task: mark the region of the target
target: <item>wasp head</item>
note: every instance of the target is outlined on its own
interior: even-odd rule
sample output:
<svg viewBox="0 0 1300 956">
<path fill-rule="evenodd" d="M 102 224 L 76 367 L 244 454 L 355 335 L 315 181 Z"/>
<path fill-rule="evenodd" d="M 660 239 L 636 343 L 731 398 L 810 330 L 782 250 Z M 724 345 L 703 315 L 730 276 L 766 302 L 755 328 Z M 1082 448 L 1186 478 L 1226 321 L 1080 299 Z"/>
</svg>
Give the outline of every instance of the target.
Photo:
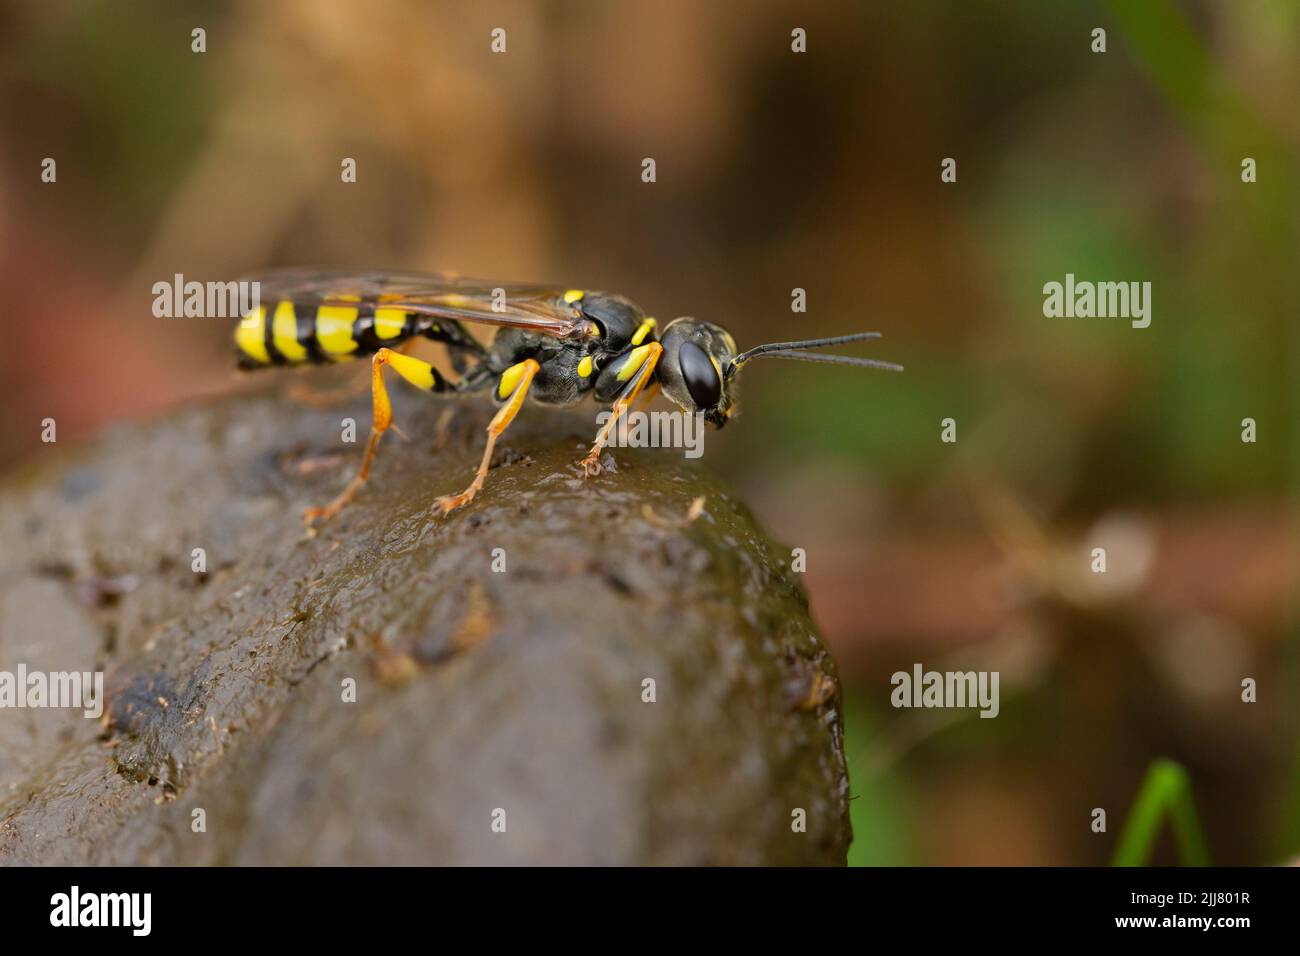
<svg viewBox="0 0 1300 956">
<path fill-rule="evenodd" d="M 659 381 L 664 394 L 681 409 L 691 413 L 703 413 L 706 422 L 717 427 L 724 425 L 733 413 L 734 385 L 729 372 L 737 352 L 735 341 L 729 332 L 713 323 L 680 317 L 665 328 L 661 340 L 664 351 L 657 368 Z"/>
<path fill-rule="evenodd" d="M 720 428 L 733 414 L 737 373 L 744 364 L 756 357 L 764 356 L 814 362 L 902 371 L 902 366 L 895 363 L 852 356 L 830 355 L 809 351 L 816 348 L 839 345 L 878 338 L 880 333 L 867 332 L 816 339 L 766 344 L 739 354 L 732 335 L 716 324 L 687 318 L 676 319 L 665 329 L 662 339 L 664 351 L 657 368 L 663 393 L 683 410 L 703 413 L 706 421 Z"/>
</svg>

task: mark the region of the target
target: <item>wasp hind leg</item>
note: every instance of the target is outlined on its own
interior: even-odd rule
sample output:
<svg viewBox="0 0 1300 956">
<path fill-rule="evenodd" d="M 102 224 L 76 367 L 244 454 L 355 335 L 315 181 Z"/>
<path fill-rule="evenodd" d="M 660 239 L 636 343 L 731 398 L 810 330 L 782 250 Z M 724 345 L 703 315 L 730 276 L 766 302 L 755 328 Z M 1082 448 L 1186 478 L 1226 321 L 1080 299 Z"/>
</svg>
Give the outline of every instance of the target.
<svg viewBox="0 0 1300 956">
<path fill-rule="evenodd" d="M 487 428 L 488 438 L 481 462 L 471 483 L 462 493 L 440 497 L 436 503 L 444 515 L 470 502 L 484 484 L 497 438 L 509 427 L 521 408 L 533 379 L 540 369 L 540 365 L 535 359 L 527 359 L 503 371 L 497 386 L 497 397 L 507 399 Z"/>
<path fill-rule="evenodd" d="M 351 380 L 336 387 L 326 389 L 305 381 L 294 382 L 290 387 L 287 394 L 290 400 L 303 407 L 319 410 L 334 408 L 360 395 L 365 389 L 367 385 L 366 377 L 360 373 L 363 366 L 356 362 L 356 367 L 348 370 L 359 374 L 349 376 Z M 417 340 L 412 338 L 400 343 L 390 346 L 391 350 L 405 354 L 416 344 Z"/>
<path fill-rule="evenodd" d="M 325 506 L 307 508 L 303 515 L 304 522 L 309 526 L 316 521 L 330 519 L 352 500 L 366 481 L 380 441 L 385 431 L 393 426 L 391 405 L 383 377 L 384 366 L 391 366 L 404 380 L 425 391 L 446 392 L 454 386 L 431 365 L 388 348 L 381 348 L 373 355 L 371 380 L 373 401 L 373 415 L 372 428 L 361 465 L 356 475 L 336 498 Z"/>
<path fill-rule="evenodd" d="M 603 470 L 599 456 L 620 417 L 627 412 L 651 380 L 663 349 L 661 344 L 654 342 L 634 349 L 629 358 L 626 373 L 629 377 L 628 383 L 613 404 L 610 416 L 597 435 L 590 451 L 580 463 L 587 477 L 597 477 Z"/>
</svg>

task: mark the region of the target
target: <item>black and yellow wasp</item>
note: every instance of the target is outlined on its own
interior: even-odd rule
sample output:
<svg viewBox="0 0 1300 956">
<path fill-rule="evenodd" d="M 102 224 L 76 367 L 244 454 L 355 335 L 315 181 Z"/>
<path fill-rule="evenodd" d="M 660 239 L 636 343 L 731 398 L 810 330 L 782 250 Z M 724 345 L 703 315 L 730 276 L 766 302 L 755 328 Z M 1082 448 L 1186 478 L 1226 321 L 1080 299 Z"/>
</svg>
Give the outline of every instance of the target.
<svg viewBox="0 0 1300 956">
<path fill-rule="evenodd" d="M 859 333 L 820 339 L 767 344 L 740 353 L 731 334 L 715 323 L 680 317 L 659 330 L 656 321 L 623 296 L 577 289 L 566 290 L 415 273 L 339 273 L 314 270 L 283 270 L 258 277 L 262 305 L 243 319 L 234 334 L 241 368 L 332 362 L 371 355 L 374 423 L 358 474 L 331 503 L 304 512 L 307 523 L 332 517 L 354 497 L 367 478 L 380 440 L 393 421 L 383 374 L 386 365 L 416 388 L 440 394 L 464 394 L 490 390 L 499 410 L 487 428 L 487 444 L 473 481 L 463 492 L 437 499 L 443 514 L 468 503 L 484 485 L 496 439 L 507 429 L 528 395 L 544 404 L 570 405 L 589 393 L 613 409 L 581 464 L 589 477 L 601 473 L 600 453 L 616 423 L 638 397 L 659 390 L 681 409 L 719 428 L 733 415 L 736 372 L 752 358 L 763 356 L 900 370 L 902 366 L 863 358 L 809 353 L 807 349 L 877 338 L 880 333 Z M 450 380 L 430 364 L 399 352 L 396 347 L 419 336 L 446 345 L 457 380 Z M 486 347 L 468 333 L 463 322 L 497 327 L 492 340 Z"/>
</svg>

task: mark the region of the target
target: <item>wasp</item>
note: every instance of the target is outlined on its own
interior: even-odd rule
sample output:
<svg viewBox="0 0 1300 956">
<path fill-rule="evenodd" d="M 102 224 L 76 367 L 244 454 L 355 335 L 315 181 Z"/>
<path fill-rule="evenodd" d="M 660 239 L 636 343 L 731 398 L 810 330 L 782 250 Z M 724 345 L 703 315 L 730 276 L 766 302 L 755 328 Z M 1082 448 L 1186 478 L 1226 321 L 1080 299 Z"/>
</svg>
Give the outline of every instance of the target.
<svg viewBox="0 0 1300 956">
<path fill-rule="evenodd" d="M 436 503 L 443 515 L 469 503 L 484 486 L 495 444 L 528 399 L 565 407 L 589 395 L 612 408 L 581 465 L 588 478 L 601 474 L 600 454 L 618 420 L 639 399 L 660 392 L 683 411 L 700 415 L 713 427 L 721 427 L 734 415 L 737 373 L 747 362 L 762 356 L 902 371 L 898 364 L 864 358 L 818 353 L 807 350 L 877 338 L 875 331 L 763 345 L 741 352 L 726 328 L 685 316 L 662 327 L 626 297 L 604 292 L 491 282 L 420 273 L 351 273 L 285 269 L 258 277 L 261 305 L 241 320 L 234 337 L 240 368 L 249 369 L 370 358 L 374 421 L 358 472 L 331 503 L 304 511 L 305 523 L 332 518 L 353 499 L 368 479 L 380 440 L 394 422 L 383 370 L 388 367 L 416 389 L 449 397 L 489 391 L 499 409 L 488 426 L 486 446 L 473 480 L 461 493 L 441 496 Z M 399 349 L 419 337 L 445 345 L 455 379 Z M 466 323 L 495 329 L 487 346 L 468 332 Z"/>
</svg>

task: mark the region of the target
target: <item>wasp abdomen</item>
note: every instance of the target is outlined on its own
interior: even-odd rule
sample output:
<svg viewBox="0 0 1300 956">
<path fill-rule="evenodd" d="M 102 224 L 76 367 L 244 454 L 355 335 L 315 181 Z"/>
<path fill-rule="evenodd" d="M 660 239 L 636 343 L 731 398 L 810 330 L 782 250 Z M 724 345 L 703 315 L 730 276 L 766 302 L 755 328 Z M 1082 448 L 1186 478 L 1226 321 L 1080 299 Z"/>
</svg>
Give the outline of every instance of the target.
<svg viewBox="0 0 1300 956">
<path fill-rule="evenodd" d="M 305 304 L 283 299 L 272 306 L 262 306 L 244 318 L 234 334 L 241 367 L 247 368 L 331 362 L 376 352 L 379 348 L 397 345 L 421 331 L 410 312 L 396 308 L 376 307 L 370 304 L 346 305 Z"/>
</svg>

